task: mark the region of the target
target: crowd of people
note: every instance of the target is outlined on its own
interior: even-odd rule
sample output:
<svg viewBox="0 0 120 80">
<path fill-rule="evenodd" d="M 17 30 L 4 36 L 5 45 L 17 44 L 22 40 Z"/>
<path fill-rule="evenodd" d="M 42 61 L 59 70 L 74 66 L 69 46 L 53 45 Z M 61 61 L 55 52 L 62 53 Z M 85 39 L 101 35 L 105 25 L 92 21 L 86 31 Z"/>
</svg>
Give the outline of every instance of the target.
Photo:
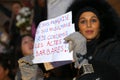
<svg viewBox="0 0 120 80">
<path fill-rule="evenodd" d="M 20 0 L 13 3 L 10 15 L 10 21 L 6 21 L 3 27 L 0 31 L 0 80 L 120 80 L 120 32 L 119 34 L 120 28 L 120 20 L 118 15 L 116 12 L 109 3 L 105 0 L 51 0 Z M 66 42 L 72 42 L 72 45 L 70 44 L 68 45 L 72 46 L 73 51 L 73 56 L 75 60 L 71 63 L 64 65 L 48 71 L 45 70 L 44 65 L 45 64 L 34 64 L 32 63 L 33 55 L 33 51 L 34 41 L 36 29 L 38 25 L 41 21 L 56 17 L 70 11 L 72 11 L 72 20 L 74 24 L 75 22 L 75 32 L 71 34 L 65 38 Z M 30 13 L 28 23 L 30 27 L 31 28 L 26 28 L 25 24 L 19 27 L 16 24 L 19 19 L 18 15 L 19 15 L 23 8 L 26 8 L 26 10 L 30 10 Z M 84 44 L 84 39 L 79 39 L 81 38 L 85 38 L 87 51 L 85 55 L 84 54 L 83 56 L 81 52 L 74 51 L 84 48 L 78 44 Z M 91 68 L 87 67 L 88 71 L 88 73 L 84 71 L 85 66 L 81 65 L 82 63 L 86 58 L 87 62 L 86 64 L 92 64 L 92 71 L 89 72 L 89 68 L 91 70 Z M 77 57 L 79 61 L 78 62 L 78 66 L 75 67 L 76 60 L 75 57 Z M 80 65 L 82 67 L 78 67 Z"/>
</svg>

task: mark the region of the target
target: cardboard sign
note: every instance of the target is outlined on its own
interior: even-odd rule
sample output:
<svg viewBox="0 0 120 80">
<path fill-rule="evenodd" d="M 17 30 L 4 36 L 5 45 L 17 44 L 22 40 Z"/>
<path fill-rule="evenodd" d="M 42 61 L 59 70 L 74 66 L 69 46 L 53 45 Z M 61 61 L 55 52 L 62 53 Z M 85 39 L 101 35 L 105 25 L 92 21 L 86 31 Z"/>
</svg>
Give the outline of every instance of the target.
<svg viewBox="0 0 120 80">
<path fill-rule="evenodd" d="M 51 62 L 60 61 L 73 60 L 73 56 L 72 52 L 70 53 L 68 49 L 68 45 L 69 44 L 65 43 L 64 38 L 70 34 L 74 32 L 75 32 L 74 25 L 72 23 L 72 14 L 73 13 L 69 12 L 65 14 L 55 18 L 41 22 L 38 27 L 36 32 L 34 46 L 34 56 L 33 63 L 42 63 Z"/>
</svg>

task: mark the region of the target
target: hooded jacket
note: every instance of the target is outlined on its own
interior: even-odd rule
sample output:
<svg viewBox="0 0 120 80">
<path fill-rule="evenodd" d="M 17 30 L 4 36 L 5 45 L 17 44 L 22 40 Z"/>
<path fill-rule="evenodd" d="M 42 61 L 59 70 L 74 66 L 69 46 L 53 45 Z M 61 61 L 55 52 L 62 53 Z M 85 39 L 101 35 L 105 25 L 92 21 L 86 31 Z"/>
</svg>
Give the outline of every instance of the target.
<svg viewBox="0 0 120 80">
<path fill-rule="evenodd" d="M 120 21 L 118 16 L 112 7 L 104 0 L 76 0 L 68 9 L 67 11 L 72 11 L 73 21 L 74 24 L 75 22 L 75 27 L 76 31 L 79 31 L 78 26 L 78 16 L 80 16 L 80 11 L 85 7 L 90 7 L 94 8 L 98 11 L 99 15 L 97 15 L 99 18 L 101 25 L 100 23 L 101 30 L 99 39 L 91 41 L 92 42 L 87 43 L 87 54 L 88 58 L 90 56 L 94 57 L 89 62 L 93 64 L 93 68 L 95 69 L 95 73 L 93 74 L 88 74 L 83 77 L 83 76 L 78 79 L 81 80 L 112 80 L 119 80 L 120 78 L 115 78 L 115 74 L 117 76 L 119 75 L 120 77 L 120 43 L 119 38 L 120 40 L 119 33 L 119 25 L 120 27 L 119 21 Z M 104 77 L 103 79 L 99 78 L 97 74 L 98 74 Z M 96 74 L 97 76 L 95 79 Z M 109 64 L 109 68 L 108 66 Z M 112 74 L 113 72 L 113 76 Z M 91 78 L 89 77 L 93 77 Z M 107 71 L 109 72 L 106 72 Z M 94 79 L 93 78 L 94 77 Z"/>
</svg>

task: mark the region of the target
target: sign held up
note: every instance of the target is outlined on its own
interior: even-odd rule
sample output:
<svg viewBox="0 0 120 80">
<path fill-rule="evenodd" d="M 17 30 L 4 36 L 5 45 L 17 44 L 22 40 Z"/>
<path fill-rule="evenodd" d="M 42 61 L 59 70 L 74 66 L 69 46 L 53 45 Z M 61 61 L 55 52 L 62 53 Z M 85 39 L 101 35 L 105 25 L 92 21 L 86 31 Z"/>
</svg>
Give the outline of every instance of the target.
<svg viewBox="0 0 120 80">
<path fill-rule="evenodd" d="M 67 13 L 62 15 L 55 18 L 40 22 L 36 31 L 34 46 L 34 56 L 33 63 L 40 63 L 51 62 L 60 61 L 73 60 L 73 54 L 69 52 L 68 48 L 68 44 L 66 42 L 65 44 L 64 38 L 75 31 L 74 26 L 72 23 L 72 13 L 70 12 Z"/>
</svg>

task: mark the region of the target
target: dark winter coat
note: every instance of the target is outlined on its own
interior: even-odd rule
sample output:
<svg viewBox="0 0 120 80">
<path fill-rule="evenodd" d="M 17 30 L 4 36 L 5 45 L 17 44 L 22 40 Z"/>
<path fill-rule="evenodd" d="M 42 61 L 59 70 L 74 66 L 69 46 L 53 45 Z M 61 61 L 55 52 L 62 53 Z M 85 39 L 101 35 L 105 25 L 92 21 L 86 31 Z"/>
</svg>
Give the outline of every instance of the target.
<svg viewBox="0 0 120 80">
<path fill-rule="evenodd" d="M 89 60 L 89 64 L 90 63 L 93 65 L 94 73 L 90 74 L 86 74 L 82 76 L 80 75 L 78 78 L 78 80 L 98 80 L 96 79 L 101 80 L 120 80 L 120 41 L 115 39 L 107 39 L 109 40 L 104 40 L 106 41 L 99 43 L 101 44 L 96 44 L 99 42 L 96 40 L 92 41 L 87 44 L 88 51 L 87 56 L 88 57 L 92 56 L 94 58 L 91 60 Z"/>
<path fill-rule="evenodd" d="M 96 47 L 96 50 L 93 55 L 95 55 L 92 57 L 96 60 L 94 61 L 98 61 L 103 62 L 112 66 L 118 71 L 115 72 L 119 74 L 120 77 L 120 41 L 114 39 L 110 39 L 108 40 L 107 40 L 101 43 L 98 47 L 97 49 Z M 110 70 L 111 72 L 113 71 L 111 70 Z M 116 79 L 111 79 L 114 80 Z"/>
<path fill-rule="evenodd" d="M 94 58 L 88 63 L 92 63 L 95 71 L 96 72 L 92 74 L 88 74 L 80 77 L 79 80 L 119 80 L 118 78 L 118 74 L 120 77 L 120 37 L 119 30 L 120 25 L 119 21 L 120 21 L 118 16 L 112 7 L 105 1 L 107 0 L 76 0 L 68 9 L 68 11 L 72 11 L 73 24 L 74 22 L 75 24 L 75 30 L 78 31 L 79 31 L 78 22 L 80 14 L 81 9 L 82 9 L 87 6 L 88 7 L 92 7 L 96 9 L 98 11 L 99 15 L 97 15 L 100 21 L 100 26 L 101 30 L 99 39 L 98 40 L 94 40 L 88 43 L 87 44 L 87 57 L 91 56 Z M 98 75 L 104 77 L 103 79 L 99 79 Z"/>
</svg>

